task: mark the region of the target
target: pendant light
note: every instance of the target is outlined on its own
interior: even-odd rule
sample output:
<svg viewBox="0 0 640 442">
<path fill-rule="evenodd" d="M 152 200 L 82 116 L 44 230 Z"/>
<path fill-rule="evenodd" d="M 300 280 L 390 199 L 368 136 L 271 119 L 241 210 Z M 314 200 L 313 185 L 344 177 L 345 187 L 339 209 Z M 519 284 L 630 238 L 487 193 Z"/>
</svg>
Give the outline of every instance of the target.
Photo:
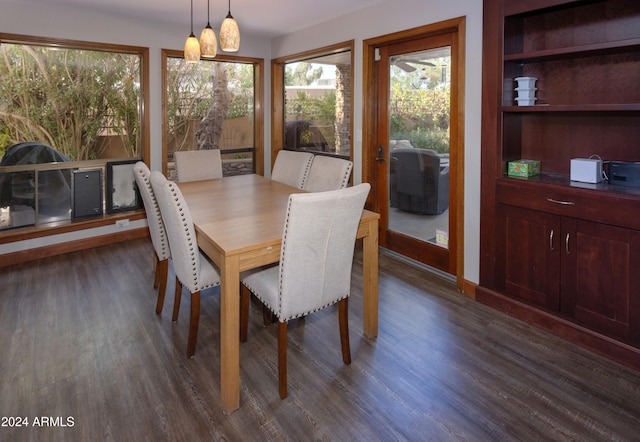
<svg viewBox="0 0 640 442">
<path fill-rule="evenodd" d="M 185 43 L 184 50 L 184 58 L 186 62 L 190 63 L 194 63 L 199 61 L 200 57 L 200 45 L 198 41 L 195 37 L 193 33 L 193 0 L 191 0 L 191 32 L 188 38 Z"/>
<path fill-rule="evenodd" d="M 221 25 L 220 32 L 220 38 L 221 50 L 228 52 L 234 52 L 238 51 L 240 43 L 240 35 L 238 26 L 230 11 L 230 0 L 229 1 L 229 7 L 228 14 Z"/>
<path fill-rule="evenodd" d="M 210 24 L 209 17 L 209 0 L 207 0 L 207 25 L 203 30 L 200 36 L 200 46 L 201 56 L 204 58 L 215 58 L 217 51 L 217 41 L 215 33 Z"/>
</svg>

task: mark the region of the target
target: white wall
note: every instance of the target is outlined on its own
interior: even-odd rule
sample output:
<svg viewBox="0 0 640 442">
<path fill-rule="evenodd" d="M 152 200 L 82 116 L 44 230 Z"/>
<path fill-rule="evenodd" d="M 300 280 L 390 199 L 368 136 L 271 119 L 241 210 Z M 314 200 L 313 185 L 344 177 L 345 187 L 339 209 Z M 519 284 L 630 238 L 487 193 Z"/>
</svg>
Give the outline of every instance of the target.
<svg viewBox="0 0 640 442">
<path fill-rule="evenodd" d="M 268 95 L 270 90 L 269 59 L 310 50 L 355 38 L 354 128 L 362 128 L 362 40 L 462 16 L 466 16 L 466 28 L 465 141 L 465 260 L 465 279 L 477 283 L 479 278 L 479 238 L 481 78 L 482 0 L 386 0 L 371 7 L 316 26 L 269 41 L 262 38 L 251 38 L 243 33 L 241 48 L 237 55 L 265 59 L 265 88 Z M 161 169 L 162 116 L 161 111 L 161 48 L 181 50 L 189 30 L 169 25 L 135 21 L 124 18 L 86 12 L 73 8 L 40 8 L 36 11 L 17 0 L 2 0 L 0 15 L 0 32 L 150 47 L 150 93 L 151 169 Z M 360 183 L 362 176 L 362 145 L 354 142 L 354 180 Z M 270 164 L 270 114 L 265 112 L 265 164 Z M 12 249 L 33 247 L 40 244 L 13 244 Z M 272 108 L 269 94 L 265 99 L 265 109 Z M 0 253 L 8 252 L 0 246 Z"/>
</svg>

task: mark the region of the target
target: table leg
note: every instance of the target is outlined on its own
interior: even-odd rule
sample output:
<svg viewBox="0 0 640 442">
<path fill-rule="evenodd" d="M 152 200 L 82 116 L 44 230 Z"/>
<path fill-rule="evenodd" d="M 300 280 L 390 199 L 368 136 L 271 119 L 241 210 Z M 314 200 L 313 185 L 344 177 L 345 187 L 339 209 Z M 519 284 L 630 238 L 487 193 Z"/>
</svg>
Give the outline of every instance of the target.
<svg viewBox="0 0 640 442">
<path fill-rule="evenodd" d="M 221 291 L 220 323 L 221 331 L 220 341 L 221 348 L 220 352 L 221 364 L 221 400 L 223 412 L 229 414 L 239 408 L 240 399 L 239 350 L 239 263 L 238 257 L 224 257 L 220 266 L 221 276 Z"/>
<path fill-rule="evenodd" d="M 363 287 L 364 335 L 369 338 L 373 338 L 377 336 L 378 332 L 378 219 L 369 222 L 369 234 L 363 238 Z"/>
</svg>

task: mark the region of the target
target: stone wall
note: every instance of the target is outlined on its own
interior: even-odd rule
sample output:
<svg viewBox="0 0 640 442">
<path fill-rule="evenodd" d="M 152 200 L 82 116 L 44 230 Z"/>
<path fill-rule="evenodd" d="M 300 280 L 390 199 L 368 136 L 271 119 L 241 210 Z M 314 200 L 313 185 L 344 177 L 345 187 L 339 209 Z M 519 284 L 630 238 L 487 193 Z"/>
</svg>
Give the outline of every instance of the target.
<svg viewBox="0 0 640 442">
<path fill-rule="evenodd" d="M 350 151 L 350 112 L 351 98 L 350 94 L 351 90 L 351 64 L 338 64 L 336 67 L 336 83 L 335 136 L 335 145 L 336 153 L 340 155 L 349 155 Z"/>
<path fill-rule="evenodd" d="M 253 173 L 253 158 L 244 158 L 240 159 L 222 160 L 223 176 L 231 176 L 236 175 L 249 174 Z"/>
</svg>

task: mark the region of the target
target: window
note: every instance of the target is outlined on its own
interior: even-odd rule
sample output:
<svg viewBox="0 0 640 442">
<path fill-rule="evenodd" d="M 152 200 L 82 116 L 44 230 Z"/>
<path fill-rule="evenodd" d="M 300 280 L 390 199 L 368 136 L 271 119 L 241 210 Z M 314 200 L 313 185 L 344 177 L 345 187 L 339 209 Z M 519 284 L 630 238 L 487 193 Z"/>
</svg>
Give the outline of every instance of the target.
<svg viewBox="0 0 640 442">
<path fill-rule="evenodd" d="M 100 159 L 142 157 L 145 139 L 142 132 L 144 91 L 143 67 L 147 62 L 147 49 L 123 46 L 25 37 L 0 34 L 0 71 L 1 75 L 0 102 L 0 155 L 10 146 L 22 142 L 39 142 L 49 145 L 73 161 L 80 161 Z"/>
<path fill-rule="evenodd" d="M 352 82 L 353 78 L 352 67 L 353 42 L 347 42 L 302 54 L 281 58 L 273 61 L 272 68 L 274 83 L 274 106 L 272 142 L 273 147 L 272 158 L 276 156 L 278 148 L 309 151 L 316 154 L 332 155 L 350 159 L 352 155 Z"/>
<path fill-rule="evenodd" d="M 197 63 L 184 62 L 182 51 L 163 50 L 163 100 L 165 112 L 163 147 L 163 168 L 168 178 L 172 179 L 176 176 L 173 155 L 175 151 L 206 149 L 221 149 L 224 176 L 262 172 L 263 139 L 262 132 L 263 125 L 262 104 L 263 60 L 219 55 L 210 61 L 202 59 Z"/>
<path fill-rule="evenodd" d="M 148 158 L 148 126 L 144 112 L 148 105 L 148 48 L 14 35 L 0 33 L 0 182 L 0 229 L 65 220 L 73 217 L 74 170 L 83 169 L 99 170 L 99 176 L 103 177 L 107 161 Z M 99 181 L 97 191 L 102 199 L 104 182 Z M 100 201 L 95 213 L 102 213 L 104 201 Z"/>
</svg>

